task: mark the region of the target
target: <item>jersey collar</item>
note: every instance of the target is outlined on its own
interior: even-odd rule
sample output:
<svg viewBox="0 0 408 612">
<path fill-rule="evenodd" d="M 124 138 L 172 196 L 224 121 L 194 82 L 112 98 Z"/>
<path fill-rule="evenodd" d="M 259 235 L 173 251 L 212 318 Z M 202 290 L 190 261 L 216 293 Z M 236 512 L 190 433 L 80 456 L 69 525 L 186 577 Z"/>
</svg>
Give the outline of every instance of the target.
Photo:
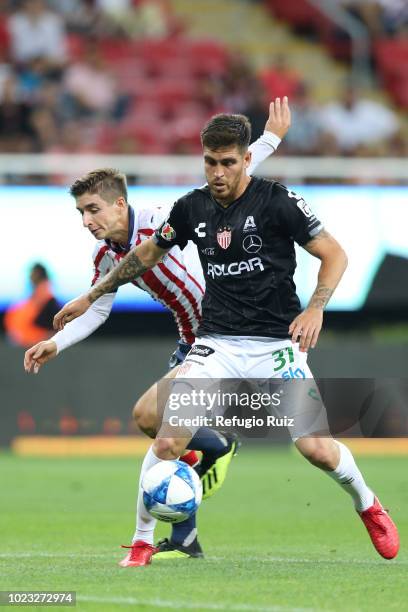
<svg viewBox="0 0 408 612">
<path fill-rule="evenodd" d="M 127 253 L 131 249 L 135 223 L 135 213 L 133 208 L 128 204 L 128 234 L 126 247 L 118 243 L 114 242 L 110 240 L 104 240 L 110 249 L 116 253 Z"/>
</svg>

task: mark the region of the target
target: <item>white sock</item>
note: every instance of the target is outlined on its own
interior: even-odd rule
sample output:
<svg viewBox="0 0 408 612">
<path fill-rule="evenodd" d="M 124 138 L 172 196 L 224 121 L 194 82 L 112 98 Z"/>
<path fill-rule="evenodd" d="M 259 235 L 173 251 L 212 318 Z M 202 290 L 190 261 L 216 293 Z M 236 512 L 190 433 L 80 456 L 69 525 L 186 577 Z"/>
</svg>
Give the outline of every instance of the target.
<svg viewBox="0 0 408 612">
<path fill-rule="evenodd" d="M 137 503 L 136 526 L 136 530 L 132 540 L 133 544 L 137 540 L 141 540 L 153 545 L 154 531 L 157 521 L 147 511 L 143 502 L 143 494 L 141 488 L 141 483 L 146 472 L 152 467 L 161 461 L 155 454 L 152 447 L 150 447 L 146 454 L 142 464 L 140 475 Z"/>
<path fill-rule="evenodd" d="M 340 452 L 340 459 L 337 468 L 333 471 L 325 472 L 338 483 L 353 499 L 356 510 L 362 512 L 374 504 L 374 494 L 367 486 L 362 475 L 355 462 L 352 454 L 348 448 L 341 442 L 335 441 L 339 448 Z"/>
</svg>

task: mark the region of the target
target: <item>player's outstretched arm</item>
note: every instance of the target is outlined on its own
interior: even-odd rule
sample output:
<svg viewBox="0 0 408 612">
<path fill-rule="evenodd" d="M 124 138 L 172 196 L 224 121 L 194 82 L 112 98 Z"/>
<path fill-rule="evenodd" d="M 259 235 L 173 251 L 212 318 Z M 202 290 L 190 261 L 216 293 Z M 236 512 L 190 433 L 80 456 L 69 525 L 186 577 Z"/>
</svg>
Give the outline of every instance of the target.
<svg viewBox="0 0 408 612">
<path fill-rule="evenodd" d="M 321 260 L 317 286 L 305 310 L 293 320 L 289 328 L 289 332 L 292 337 L 292 342 L 296 342 L 300 336 L 299 347 L 302 352 L 306 352 L 310 348 L 315 348 L 323 322 L 323 312 L 333 293 L 341 279 L 347 267 L 347 258 L 346 254 L 338 242 L 326 231 L 323 230 L 303 246 L 308 252 Z"/>
<path fill-rule="evenodd" d="M 157 246 L 153 239 L 149 239 L 130 251 L 121 261 L 118 266 L 112 269 L 100 282 L 95 285 L 85 294 L 69 302 L 55 315 L 53 324 L 55 329 L 62 330 L 67 323 L 82 315 L 99 298 L 107 293 L 113 292 L 120 286 L 139 277 L 154 266 L 160 261 L 167 251 Z"/>
<path fill-rule="evenodd" d="M 251 162 L 247 172 L 248 175 L 252 175 L 260 164 L 268 157 L 274 153 L 278 147 L 282 139 L 286 134 L 290 126 L 291 119 L 290 110 L 287 96 L 282 99 L 278 98 L 271 102 L 269 108 L 269 115 L 265 127 L 264 133 L 255 141 L 250 145 L 249 150 L 251 153 Z"/>
<path fill-rule="evenodd" d="M 108 294 L 96 301 L 89 310 L 80 317 L 71 323 L 48 340 L 40 342 L 26 351 L 24 359 L 24 367 L 27 373 L 32 373 L 37 374 L 42 365 L 54 358 L 67 348 L 81 341 L 89 336 L 105 322 L 109 316 L 114 299 L 114 294 Z"/>
<path fill-rule="evenodd" d="M 27 373 L 32 373 L 37 374 L 41 366 L 57 356 L 57 344 L 52 340 L 46 340 L 38 343 L 25 352 L 24 361 L 24 368 Z"/>
</svg>

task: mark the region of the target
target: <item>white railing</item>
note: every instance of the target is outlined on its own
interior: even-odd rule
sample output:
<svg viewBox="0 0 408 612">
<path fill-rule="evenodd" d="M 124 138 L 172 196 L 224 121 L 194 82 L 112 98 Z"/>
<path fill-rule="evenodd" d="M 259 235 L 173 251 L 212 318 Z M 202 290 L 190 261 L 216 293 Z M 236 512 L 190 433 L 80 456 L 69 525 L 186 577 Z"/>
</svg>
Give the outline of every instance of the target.
<svg viewBox="0 0 408 612">
<path fill-rule="evenodd" d="M 131 177 L 137 176 L 140 183 L 194 184 L 204 180 L 202 158 L 198 156 L 145 156 L 113 155 L 7 154 L 2 153 L 0 157 L 0 183 L 10 182 L 13 176 L 34 175 L 52 177 L 78 177 L 91 170 L 103 167 L 115 167 Z M 408 160 L 403 158 L 349 158 L 327 157 L 285 157 L 278 154 L 262 163 L 256 173 L 269 178 L 278 178 L 294 182 L 301 182 L 307 179 L 348 179 L 368 183 L 391 181 L 408 183 Z"/>
</svg>

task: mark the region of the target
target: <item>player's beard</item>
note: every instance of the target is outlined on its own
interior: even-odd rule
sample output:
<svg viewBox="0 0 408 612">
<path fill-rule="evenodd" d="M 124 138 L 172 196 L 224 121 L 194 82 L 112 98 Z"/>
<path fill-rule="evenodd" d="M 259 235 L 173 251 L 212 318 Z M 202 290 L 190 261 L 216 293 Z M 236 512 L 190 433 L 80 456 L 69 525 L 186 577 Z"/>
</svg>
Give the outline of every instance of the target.
<svg viewBox="0 0 408 612">
<path fill-rule="evenodd" d="M 213 184 L 209 187 L 214 198 L 222 204 L 228 204 L 233 202 L 237 197 L 237 192 L 238 194 L 241 178 L 241 176 L 237 176 L 231 184 L 225 183 L 226 188 L 221 191 L 217 190 Z"/>
</svg>

